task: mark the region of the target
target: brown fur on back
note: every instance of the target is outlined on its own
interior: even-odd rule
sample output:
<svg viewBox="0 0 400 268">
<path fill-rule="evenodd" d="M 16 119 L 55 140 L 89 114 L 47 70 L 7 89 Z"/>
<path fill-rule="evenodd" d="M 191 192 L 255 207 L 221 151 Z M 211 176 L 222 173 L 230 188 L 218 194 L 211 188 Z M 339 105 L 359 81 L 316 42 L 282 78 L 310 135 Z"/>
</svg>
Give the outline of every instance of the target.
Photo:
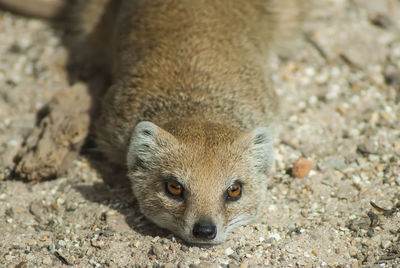
<svg viewBox="0 0 400 268">
<path fill-rule="evenodd" d="M 112 65 L 114 82 L 103 102 L 104 107 L 97 129 L 97 133 L 99 148 L 104 151 L 110 160 L 119 163 L 124 161 L 130 136 L 136 124 L 147 119 L 161 126 L 172 120 L 203 120 L 217 122 L 227 126 L 241 130 L 246 130 L 259 125 L 271 125 L 279 104 L 274 91 L 266 82 L 267 72 L 265 62 L 272 48 L 279 45 L 279 40 L 293 32 L 298 23 L 300 1 L 291 0 L 281 1 L 273 0 L 267 1 L 261 0 L 243 1 L 235 0 L 222 2 L 209 0 L 193 1 L 158 0 L 144 1 L 123 1 L 118 11 L 115 32 L 109 37 L 114 41 L 110 65 Z M 101 1 L 106 0 L 93 0 L 88 2 Z"/>
<path fill-rule="evenodd" d="M 270 52 L 295 32 L 302 14 L 299 0 L 237 0 L 225 1 L 203 0 L 147 0 L 123 1 L 115 9 L 116 15 L 105 13 L 104 18 L 116 18 L 111 27 L 106 27 L 109 38 L 107 42 L 109 66 L 112 70 L 113 82 L 103 101 L 102 111 L 95 130 L 98 148 L 104 153 L 109 161 L 121 165 L 126 165 L 134 194 L 138 201 L 141 212 L 156 224 L 177 234 L 187 242 L 205 244 L 216 244 L 224 241 L 232 229 L 252 221 L 257 217 L 265 196 L 267 175 L 272 165 L 273 157 L 272 134 L 278 111 L 278 101 L 274 90 L 268 83 L 268 70 L 266 64 Z M 196 226 L 205 222 L 215 227 L 215 237 L 205 239 L 196 233 Z M 185 194 L 177 199 L 171 197 L 166 189 L 166 183 L 171 180 L 183 187 Z M 235 202 L 227 200 L 227 191 L 233 184 L 243 185 L 243 195 Z"/>
</svg>

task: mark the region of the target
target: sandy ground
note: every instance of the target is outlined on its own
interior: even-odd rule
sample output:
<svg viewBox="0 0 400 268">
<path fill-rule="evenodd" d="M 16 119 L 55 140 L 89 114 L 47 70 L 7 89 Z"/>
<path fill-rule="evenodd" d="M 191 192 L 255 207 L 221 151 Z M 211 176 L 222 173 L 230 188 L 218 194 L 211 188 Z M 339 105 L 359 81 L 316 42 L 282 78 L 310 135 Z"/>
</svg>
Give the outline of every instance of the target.
<svg viewBox="0 0 400 268">
<path fill-rule="evenodd" d="M 155 227 L 139 214 L 128 188 L 108 187 L 83 153 L 63 177 L 35 184 L 18 181 L 12 175 L 13 159 L 35 123 L 36 112 L 58 91 L 68 86 L 65 64 L 67 53 L 59 38 L 59 32 L 40 20 L 19 17 L 6 12 L 0 12 L 0 261 L 2 267 L 74 266 L 87 267 L 281 267 L 400 267 L 400 23 L 400 2 L 393 0 L 331 0 L 317 12 L 307 28 L 307 40 L 298 45 L 291 58 L 275 57 L 270 62 L 273 85 L 282 97 L 282 110 L 285 116 L 280 135 L 276 141 L 276 157 L 275 170 L 268 183 L 267 199 L 263 215 L 258 222 L 237 229 L 225 243 L 211 248 L 188 247 L 177 237 Z M 290 176 L 290 168 L 299 157 L 306 157 L 316 166 L 305 179 L 297 179 Z"/>
</svg>

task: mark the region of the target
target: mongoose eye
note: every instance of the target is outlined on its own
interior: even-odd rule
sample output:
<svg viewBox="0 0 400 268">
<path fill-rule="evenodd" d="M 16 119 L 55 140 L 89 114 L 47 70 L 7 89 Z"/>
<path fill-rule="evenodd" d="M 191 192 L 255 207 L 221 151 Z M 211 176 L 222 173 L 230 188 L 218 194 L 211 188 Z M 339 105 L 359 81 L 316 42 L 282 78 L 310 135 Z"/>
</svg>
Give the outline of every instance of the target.
<svg viewBox="0 0 400 268">
<path fill-rule="evenodd" d="M 227 192 L 227 200 L 230 201 L 235 201 L 239 199 L 240 199 L 242 191 L 242 187 L 241 183 L 237 182 L 228 187 Z"/>
<path fill-rule="evenodd" d="M 166 190 L 168 194 L 175 197 L 182 196 L 183 192 L 183 188 L 181 184 L 175 181 L 170 181 L 166 182 Z"/>
</svg>

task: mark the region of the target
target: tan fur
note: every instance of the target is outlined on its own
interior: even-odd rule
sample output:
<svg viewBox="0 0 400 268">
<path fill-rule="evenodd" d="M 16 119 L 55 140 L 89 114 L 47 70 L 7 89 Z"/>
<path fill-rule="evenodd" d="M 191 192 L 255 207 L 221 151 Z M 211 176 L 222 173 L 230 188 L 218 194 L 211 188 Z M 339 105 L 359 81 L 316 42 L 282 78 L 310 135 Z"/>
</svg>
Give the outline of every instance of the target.
<svg viewBox="0 0 400 268">
<path fill-rule="evenodd" d="M 273 127 L 278 102 L 274 90 L 266 84 L 267 70 L 265 64 L 268 55 L 283 31 L 286 36 L 293 29 L 298 1 L 266 1 L 262 0 L 242 1 L 185 0 L 177 1 L 154 0 L 150 1 L 126 1 L 122 3 L 116 26 L 113 68 L 114 83 L 107 94 L 97 130 L 98 144 L 111 161 L 119 163 L 125 160 L 128 151 L 128 168 L 133 190 L 143 214 L 160 226 L 170 230 L 189 242 L 213 244 L 222 242 L 234 227 L 247 223 L 256 218 L 265 195 L 266 177 L 272 161 L 272 136 L 266 129 L 254 129 L 259 126 Z M 195 223 L 206 218 L 216 224 L 217 234 L 213 240 L 202 240 L 193 236 L 192 229 Z M 163 178 L 172 175 L 177 179 L 188 193 L 183 202 L 175 200 L 166 195 Z M 236 180 L 243 181 L 243 195 L 238 201 L 226 202 L 224 196 L 226 189 Z M 140 121 L 151 121 L 155 130 L 150 139 L 132 133 Z M 255 134 L 259 130 L 262 134 L 262 146 L 255 146 Z M 140 165 L 135 161 L 142 157 Z M 287 17 L 285 11 L 291 13 Z"/>
<path fill-rule="evenodd" d="M 96 142 L 109 161 L 127 168 L 133 191 L 143 214 L 158 225 L 175 233 L 189 243 L 214 244 L 224 241 L 231 230 L 237 226 L 248 223 L 257 217 L 265 196 L 267 175 L 272 165 L 272 132 L 277 115 L 278 101 L 274 90 L 267 83 L 268 71 L 265 64 L 271 51 L 296 32 L 302 14 L 299 0 L 232 0 L 226 1 L 198 0 L 80 0 L 73 14 L 78 39 L 89 44 L 98 58 L 105 59 L 105 63 L 112 71 L 113 82 L 103 101 L 102 111 L 95 128 Z M 194 224 L 205 220 L 216 225 L 217 231 L 215 238 L 203 239 L 193 236 Z M 179 200 L 169 197 L 165 189 L 165 179 L 172 177 L 183 186 L 185 195 Z M 226 195 L 227 188 L 237 181 L 241 181 L 243 191 L 240 200 L 227 202 Z"/>
</svg>

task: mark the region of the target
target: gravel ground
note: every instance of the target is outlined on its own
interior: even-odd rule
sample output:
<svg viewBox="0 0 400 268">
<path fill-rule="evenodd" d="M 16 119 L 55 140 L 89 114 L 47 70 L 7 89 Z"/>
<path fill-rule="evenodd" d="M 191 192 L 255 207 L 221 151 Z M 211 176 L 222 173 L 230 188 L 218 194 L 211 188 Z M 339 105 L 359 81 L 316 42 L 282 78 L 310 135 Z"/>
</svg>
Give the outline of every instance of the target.
<svg viewBox="0 0 400 268">
<path fill-rule="evenodd" d="M 35 184 L 29 184 L 13 179 L 11 171 L 14 165 L 13 160 L 23 141 L 34 125 L 37 111 L 60 89 L 68 86 L 66 68 L 67 53 L 60 40 L 58 32 L 42 21 L 20 17 L 0 11 L 0 265 L 6 267 L 65 266 L 71 265 L 83 267 L 266 267 L 396 267 L 400 266 L 400 22 L 400 2 L 396 0 L 326 0 L 326 6 L 316 11 L 306 30 L 306 41 L 299 43 L 291 57 L 276 57 L 271 60 L 272 80 L 282 99 L 283 122 L 280 136 L 276 141 L 276 160 L 274 173 L 270 181 L 263 215 L 258 222 L 237 229 L 225 243 L 211 248 L 188 247 L 178 238 L 154 226 L 141 216 L 128 188 L 107 186 L 85 155 L 81 155 L 63 177 Z M 312 162 L 315 168 L 303 179 L 292 177 L 290 171 L 296 161 L 303 157 Z"/>
</svg>

